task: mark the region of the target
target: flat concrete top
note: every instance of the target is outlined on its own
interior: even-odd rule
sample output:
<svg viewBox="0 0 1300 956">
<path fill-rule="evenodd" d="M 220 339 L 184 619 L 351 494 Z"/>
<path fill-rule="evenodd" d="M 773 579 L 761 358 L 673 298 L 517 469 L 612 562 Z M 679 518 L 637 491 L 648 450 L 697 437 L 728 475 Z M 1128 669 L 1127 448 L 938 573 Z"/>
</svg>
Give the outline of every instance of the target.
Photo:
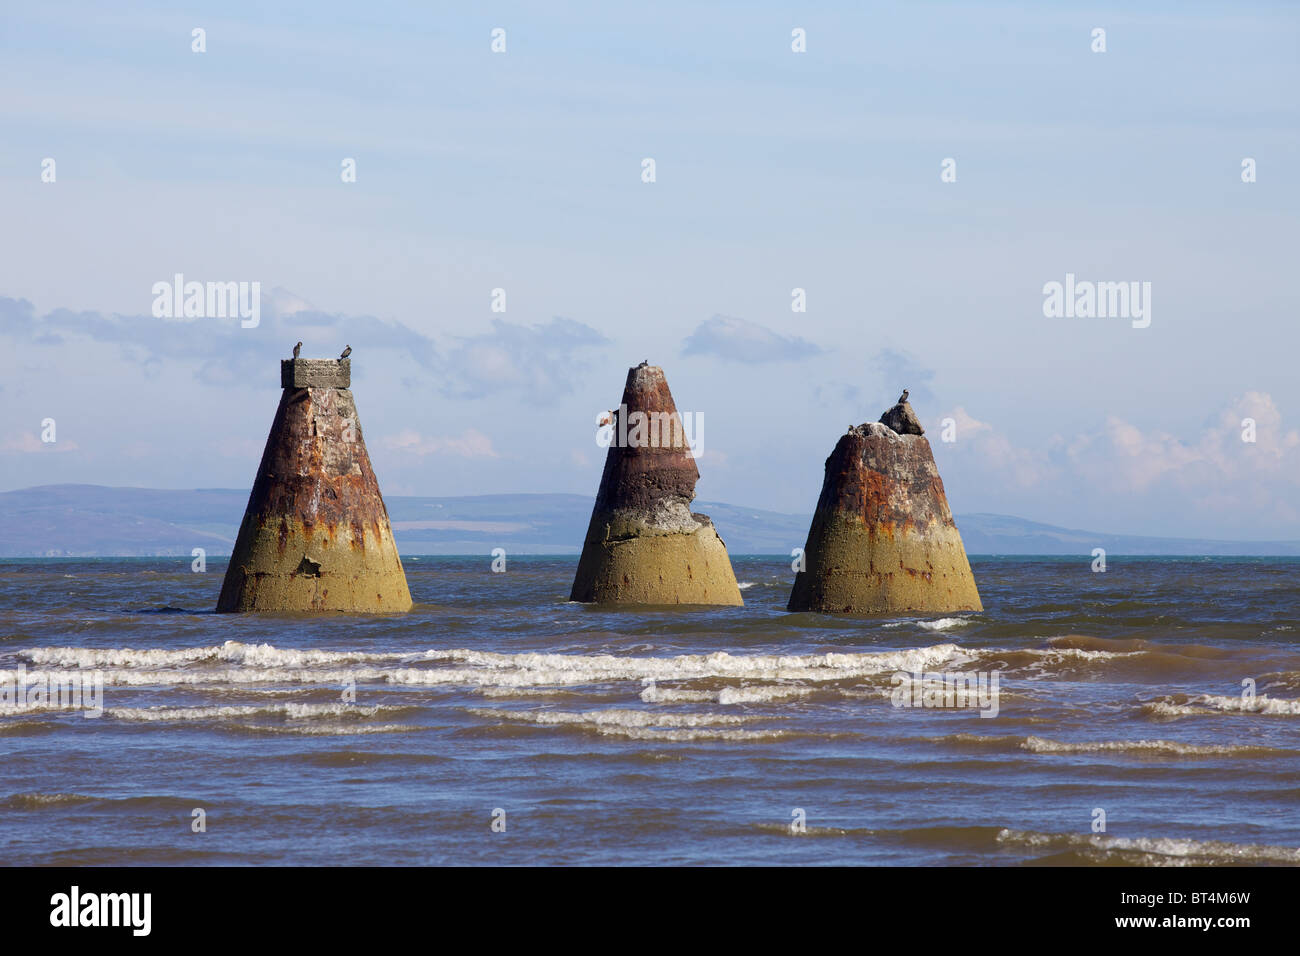
<svg viewBox="0 0 1300 956">
<path fill-rule="evenodd" d="M 328 387 L 333 388 L 350 388 L 350 359 L 287 359 L 281 361 L 281 372 L 282 388 Z"/>
</svg>

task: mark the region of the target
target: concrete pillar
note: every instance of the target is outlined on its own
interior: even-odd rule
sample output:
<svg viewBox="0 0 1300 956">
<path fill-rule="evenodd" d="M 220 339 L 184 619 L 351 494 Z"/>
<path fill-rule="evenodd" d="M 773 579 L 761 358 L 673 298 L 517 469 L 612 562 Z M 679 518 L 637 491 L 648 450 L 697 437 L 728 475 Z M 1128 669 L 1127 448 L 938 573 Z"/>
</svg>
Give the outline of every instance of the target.
<svg viewBox="0 0 1300 956">
<path fill-rule="evenodd" d="M 621 405 L 614 415 L 614 438 L 608 450 L 602 478 L 571 593 L 571 600 L 591 603 L 645 605 L 739 605 L 743 603 L 726 548 L 708 516 L 690 511 L 699 471 L 683 432 L 682 422 L 661 369 L 644 363 L 629 370 Z"/>
<path fill-rule="evenodd" d="M 930 445 L 910 405 L 902 402 L 885 413 L 880 421 L 849 428 L 826 462 L 824 483 L 805 546 L 806 569 L 797 573 L 788 605 L 790 611 L 872 614 L 934 613 L 983 609 L 964 547 L 950 510 Z"/>
<path fill-rule="evenodd" d="M 281 361 L 282 394 L 219 597 L 217 611 L 388 612 L 410 610 L 412 601 L 380 491 L 365 447 L 350 386 L 350 359 L 332 360 L 293 359 Z"/>
</svg>

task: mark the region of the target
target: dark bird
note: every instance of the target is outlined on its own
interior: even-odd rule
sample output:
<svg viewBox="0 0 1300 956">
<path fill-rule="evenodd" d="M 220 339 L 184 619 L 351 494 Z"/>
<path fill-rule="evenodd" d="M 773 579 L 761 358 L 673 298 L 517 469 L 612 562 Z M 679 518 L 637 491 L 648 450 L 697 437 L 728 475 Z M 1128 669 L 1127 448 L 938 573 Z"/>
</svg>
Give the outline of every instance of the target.
<svg viewBox="0 0 1300 956">
<path fill-rule="evenodd" d="M 293 348 L 293 358 L 297 359 L 299 358 L 303 342 L 299 341 Z"/>
<path fill-rule="evenodd" d="M 898 401 L 898 404 L 902 404 L 908 402 L 909 392 L 905 387 Z"/>
<path fill-rule="evenodd" d="M 345 348 L 341 354 L 340 360 L 345 359 L 351 354 L 352 350 L 349 344 Z"/>
</svg>

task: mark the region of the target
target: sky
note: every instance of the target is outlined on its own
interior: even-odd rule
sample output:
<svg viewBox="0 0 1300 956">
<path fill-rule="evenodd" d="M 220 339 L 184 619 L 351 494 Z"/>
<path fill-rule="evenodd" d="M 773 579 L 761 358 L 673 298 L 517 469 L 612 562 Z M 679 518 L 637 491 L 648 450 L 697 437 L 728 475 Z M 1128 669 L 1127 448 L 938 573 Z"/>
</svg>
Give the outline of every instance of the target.
<svg viewBox="0 0 1300 956">
<path fill-rule="evenodd" d="M 954 512 L 993 512 L 1103 532 L 1253 539 L 1300 538 L 1300 300 L 1295 262 L 1300 191 L 1300 6 L 1277 3 L 830 3 L 604 4 L 224 3 L 40 3 L 6 9 L 0 34 L 0 490 L 67 482 L 169 488 L 250 486 L 279 396 L 279 362 L 301 338 L 304 356 L 332 357 L 351 344 L 353 389 L 368 450 L 385 494 L 437 495 L 596 491 L 603 461 L 595 418 L 618 403 L 628 368 L 646 359 L 663 367 L 679 409 L 704 419 L 699 497 L 778 511 L 811 512 L 829 452 L 848 425 L 876 420 L 906 386 L 929 435 Z M 260 322 L 246 329 L 238 317 L 156 318 L 153 286 L 180 273 L 190 282 L 260 282 Z M 1149 287 L 1149 325 L 1124 315 L 1047 317 L 1044 287 L 1067 277 Z"/>
</svg>

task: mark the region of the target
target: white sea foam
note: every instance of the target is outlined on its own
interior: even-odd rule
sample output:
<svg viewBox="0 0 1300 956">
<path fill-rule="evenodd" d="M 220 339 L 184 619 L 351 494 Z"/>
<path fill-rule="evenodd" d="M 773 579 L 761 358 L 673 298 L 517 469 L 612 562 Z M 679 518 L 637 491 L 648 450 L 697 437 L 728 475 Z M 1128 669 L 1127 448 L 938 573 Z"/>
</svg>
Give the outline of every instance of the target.
<svg viewBox="0 0 1300 956">
<path fill-rule="evenodd" d="M 1081 665 L 1107 662 L 1115 659 L 1140 656 L 1146 651 L 1113 651 L 1072 648 L 1030 648 L 1022 649 L 990 648 L 979 651 L 982 658 L 989 662 L 1005 661 L 1007 670 L 1018 673 L 1028 680 L 1051 680 L 1057 678 L 1062 667 L 1077 668 Z"/>
<path fill-rule="evenodd" d="M 92 802 L 99 798 L 73 793 L 51 793 L 32 792 L 16 794 L 8 797 L 2 802 L 10 806 L 26 809 L 60 805 Z"/>
<path fill-rule="evenodd" d="M 1236 844 L 1217 841 L 1203 841 L 1175 838 L 1124 838 L 1101 834 L 1052 834 L 1002 829 L 997 836 L 998 842 L 1045 848 L 1074 848 L 1097 851 L 1107 855 L 1122 855 L 1143 854 L 1147 863 L 1169 865 L 1186 865 L 1207 862 L 1257 862 L 1300 863 L 1300 849 L 1276 846 Z"/>
<path fill-rule="evenodd" d="M 530 687 L 586 685 L 622 681 L 685 681 L 713 678 L 746 680 L 762 683 L 840 681 L 902 670 L 921 670 L 964 659 L 956 645 L 944 644 L 907 650 L 799 655 L 734 655 L 723 652 L 670 657 L 546 654 L 504 654 L 466 649 L 432 650 L 420 655 L 332 651 L 281 650 L 267 645 L 246 645 L 230 642 L 217 648 L 177 650 L 38 648 L 24 652 L 33 663 L 71 667 L 96 666 L 106 685 L 131 686 L 278 684 L 339 685 L 350 680 L 413 686 Z M 401 662 L 433 666 L 374 666 L 379 662 Z M 59 670 L 28 672 L 31 681 Z"/>
<path fill-rule="evenodd" d="M 1161 739 L 1153 739 L 1073 742 L 1053 740 L 1036 736 L 987 736 L 964 733 L 925 739 L 938 744 L 955 744 L 997 750 L 1018 749 L 1032 753 L 1050 754 L 1126 753 L 1141 755 L 1178 757 L 1183 756 L 1237 756 L 1287 754 L 1287 751 L 1260 745 L 1242 744 L 1193 744 Z"/>
<path fill-rule="evenodd" d="M 769 741 L 780 740 L 786 736 L 785 732 L 777 730 L 724 730 L 702 729 L 681 730 L 650 728 L 600 726 L 595 729 L 603 736 L 615 736 L 634 740 L 679 742 L 702 741 Z"/>
<path fill-rule="evenodd" d="M 755 586 L 756 582 L 738 582 L 738 590 L 745 590 Z"/>
<path fill-rule="evenodd" d="M 1094 660 L 1106 660 L 1124 657 L 1138 656 L 1147 652 L 1144 651 L 1117 651 L 1095 650 L 1076 648 L 1053 648 L 1049 650 L 1031 651 L 1031 653 L 1040 653 L 1048 658 Z"/>
<path fill-rule="evenodd" d="M 346 663 L 402 661 L 418 659 L 419 655 L 400 653 L 374 653 L 355 651 L 280 649 L 268 644 L 251 645 L 235 641 L 228 641 L 218 646 L 172 650 L 160 649 L 113 649 L 58 647 L 28 649 L 19 652 L 19 656 L 35 664 L 62 667 L 98 668 L 111 667 L 166 667 L 208 662 L 221 662 L 263 667 L 307 667 Z"/>
<path fill-rule="evenodd" d="M 808 696 L 812 692 L 810 688 L 785 685 L 758 685 L 722 688 L 715 691 L 674 688 L 660 688 L 652 681 L 641 691 L 640 698 L 645 703 L 672 703 L 707 702 L 728 705 L 771 702 L 791 698 Z"/>
<path fill-rule="evenodd" d="M 1144 704 L 1142 710 L 1149 715 L 1159 717 L 1177 717 L 1197 715 L 1230 714 L 1254 714 L 1268 716 L 1300 716 L 1300 699 L 1273 698 L 1262 695 L 1248 698 L 1228 695 L 1197 695 L 1182 701 L 1168 698 Z"/>
<path fill-rule="evenodd" d="M 486 708 L 468 708 L 466 712 L 492 720 L 541 726 L 570 726 L 604 735 L 640 740 L 675 741 L 718 740 L 734 741 L 779 739 L 785 735 L 779 730 L 714 729 L 720 726 L 740 724 L 746 719 L 737 715 L 704 713 L 676 714 L 615 709 L 580 712 L 502 710 Z"/>
<path fill-rule="evenodd" d="M 659 658 L 525 653 L 509 655 L 483 651 L 460 650 L 428 653 L 473 666 L 474 670 L 462 671 L 456 680 L 440 679 L 438 675 L 452 675 L 454 670 L 393 669 L 387 678 L 394 683 L 479 681 L 512 686 L 551 684 L 565 685 L 626 680 L 680 681 L 713 678 L 733 678 L 772 682 L 789 681 L 836 681 L 902 670 L 917 670 L 960 659 L 962 654 L 954 643 L 906 650 L 857 653 L 834 653 L 803 655 L 733 655 L 725 652 Z"/>
<path fill-rule="evenodd" d="M 1062 742 L 1029 735 L 1020 745 L 1021 749 L 1034 753 L 1057 754 L 1115 752 L 1178 756 L 1208 756 L 1235 755 L 1256 752 L 1265 752 L 1272 749 L 1245 745 L 1199 745 L 1159 739 L 1153 740 L 1085 742 Z"/>
<path fill-rule="evenodd" d="M 643 702 L 650 703 L 711 702 L 716 701 L 717 693 L 706 691 L 658 687 L 654 681 L 650 681 L 645 688 L 641 691 L 640 698 Z"/>
<path fill-rule="evenodd" d="M 304 703 L 284 703 L 269 705 L 125 708 L 107 708 L 105 714 L 114 718 L 133 721 L 185 721 L 218 720 L 239 717 L 278 715 L 293 719 L 332 718 L 344 717 L 353 718 L 373 717 L 381 713 L 405 709 L 392 706 L 362 706 L 345 703 L 317 704 Z"/>
<path fill-rule="evenodd" d="M 716 697 L 720 705 L 729 705 L 751 703 L 764 703 L 799 697 L 805 697 L 811 694 L 811 689 L 781 685 L 759 685 L 755 686 L 731 687 L 721 689 Z"/>
<path fill-rule="evenodd" d="M 918 626 L 924 629 L 934 631 L 941 631 L 968 625 L 972 620 L 967 617 L 948 617 L 932 621 L 914 620 L 903 620 L 884 623 L 881 627 L 887 629 L 893 629 L 911 626 Z"/>
<path fill-rule="evenodd" d="M 319 723 L 314 724 L 267 724 L 233 725 L 239 729 L 257 734 L 281 734 L 305 736 L 349 736 L 419 731 L 426 729 L 417 725 L 397 724 Z"/>
<path fill-rule="evenodd" d="M 8 703 L 0 704 L 0 716 L 15 716 L 36 713 L 82 710 L 81 706 L 70 703 L 61 707 L 57 702 L 41 701 L 39 702 Z"/>
<path fill-rule="evenodd" d="M 1046 664 L 1055 664 L 1070 660 L 1083 661 L 1101 661 L 1143 655 L 1146 651 L 1111 651 L 1074 648 L 1052 648 L 1004 649 L 987 649 L 981 653 L 994 657 L 1001 655 L 1024 655 L 1039 659 L 1030 667 L 1036 667 Z"/>
<path fill-rule="evenodd" d="M 1237 696 L 1215 695 L 1208 695 L 1193 699 L 1193 704 L 1225 712 L 1236 712 L 1269 715 L 1300 715 L 1300 699 L 1287 699 L 1262 696 L 1247 699 Z"/>
<path fill-rule="evenodd" d="M 915 622 L 923 629 L 935 631 L 941 631 L 964 626 L 970 623 L 970 619 L 966 618 L 943 618 L 933 621 L 921 621 Z"/>
<path fill-rule="evenodd" d="M 584 724 L 625 727 L 693 727 L 717 725 L 736 725 L 744 722 L 746 717 L 730 714 L 694 713 L 682 714 L 620 709 L 607 709 L 582 712 L 569 712 L 545 710 L 522 711 L 488 708 L 467 708 L 468 713 L 491 719 L 528 722 L 543 725 Z"/>
<path fill-rule="evenodd" d="M 226 667 L 222 668 L 189 668 L 165 670 L 151 670 L 128 668 L 113 668 L 94 672 L 102 677 L 105 686 L 183 686 L 269 684 L 305 684 L 337 687 L 347 681 L 383 681 L 388 672 L 383 669 L 366 668 L 330 670 Z M 27 674 L 30 681 L 53 680 L 67 674 L 68 670 L 29 670 Z M 0 681 L 13 678 L 15 671 L 0 671 Z"/>
</svg>

